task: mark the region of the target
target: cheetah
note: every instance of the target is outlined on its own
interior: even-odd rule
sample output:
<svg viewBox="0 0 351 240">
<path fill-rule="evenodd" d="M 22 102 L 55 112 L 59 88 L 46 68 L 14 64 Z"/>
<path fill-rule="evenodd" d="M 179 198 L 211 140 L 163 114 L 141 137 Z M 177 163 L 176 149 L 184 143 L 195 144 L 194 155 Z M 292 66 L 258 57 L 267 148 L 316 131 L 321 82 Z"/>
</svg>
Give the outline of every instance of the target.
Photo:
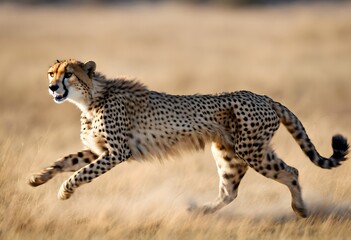
<svg viewBox="0 0 351 240">
<path fill-rule="evenodd" d="M 218 169 L 219 181 L 219 195 L 215 201 L 192 210 L 199 213 L 212 213 L 226 206 L 236 198 L 239 185 L 249 167 L 264 176 L 287 186 L 292 196 L 292 208 L 297 216 L 304 217 L 308 214 L 301 196 L 301 190 L 298 178 L 298 170 L 288 165 L 273 151 L 270 142 L 279 125 L 283 123 L 306 155 L 314 164 L 322 168 L 329 169 L 339 166 L 346 158 L 349 151 L 349 145 L 346 138 L 341 135 L 335 135 L 332 139 L 333 153 L 330 158 L 321 157 L 309 138 L 301 122 L 288 108 L 266 96 L 260 95 L 247 91 L 239 91 L 214 95 L 190 95 L 186 96 L 172 95 L 149 90 L 138 81 L 121 78 L 109 79 L 96 70 L 96 62 L 90 61 L 85 63 L 74 60 L 62 60 L 52 65 L 48 71 L 49 91 L 56 103 L 71 102 L 81 110 L 81 140 L 85 148 L 81 151 L 59 159 L 50 166 L 31 176 L 28 183 L 32 186 L 38 186 L 45 183 L 60 172 L 75 172 L 61 186 L 57 196 L 63 200 L 70 198 L 78 187 L 93 180 L 111 169 L 118 164 L 131 159 L 137 160 L 162 159 L 172 155 L 176 155 L 186 150 L 197 150 L 204 149 L 206 143 L 212 143 L 211 149 Z"/>
</svg>

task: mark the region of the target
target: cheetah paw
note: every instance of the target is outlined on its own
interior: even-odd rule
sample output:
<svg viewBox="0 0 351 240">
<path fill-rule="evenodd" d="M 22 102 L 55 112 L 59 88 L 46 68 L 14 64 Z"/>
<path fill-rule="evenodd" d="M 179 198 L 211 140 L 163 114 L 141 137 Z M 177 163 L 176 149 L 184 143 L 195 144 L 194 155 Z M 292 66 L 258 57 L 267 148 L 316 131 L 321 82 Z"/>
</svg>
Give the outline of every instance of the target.
<svg viewBox="0 0 351 240">
<path fill-rule="evenodd" d="M 187 210 L 189 210 L 187 211 L 195 214 L 198 215 L 205 215 L 210 214 L 216 211 L 212 206 L 208 205 L 200 206 L 200 207 L 193 204 L 189 206 Z"/>
<path fill-rule="evenodd" d="M 63 183 L 60 188 L 59 192 L 58 193 L 58 198 L 62 200 L 66 200 L 69 199 L 72 194 L 73 194 L 73 190 L 69 190 L 67 187 L 67 184 L 65 183 Z"/>
<path fill-rule="evenodd" d="M 302 218 L 304 218 L 308 217 L 308 212 L 304 206 L 303 205 L 299 206 L 297 206 L 297 205 L 293 203 L 292 206 L 293 209 L 296 215 Z"/>
<path fill-rule="evenodd" d="M 44 174 L 35 174 L 31 176 L 28 180 L 28 184 L 34 187 L 36 187 L 43 184 L 47 182 L 47 180 L 45 176 L 42 175 Z"/>
</svg>

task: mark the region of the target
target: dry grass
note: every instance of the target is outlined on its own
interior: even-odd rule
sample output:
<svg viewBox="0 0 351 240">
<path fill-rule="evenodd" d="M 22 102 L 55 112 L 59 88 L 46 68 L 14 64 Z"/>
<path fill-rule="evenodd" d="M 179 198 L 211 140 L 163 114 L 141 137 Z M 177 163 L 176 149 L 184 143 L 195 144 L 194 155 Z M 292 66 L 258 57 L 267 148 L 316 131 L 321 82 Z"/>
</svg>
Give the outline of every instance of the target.
<svg viewBox="0 0 351 240">
<path fill-rule="evenodd" d="M 58 201 L 56 196 L 59 186 L 70 175 L 64 174 L 38 188 L 31 188 L 25 183 L 28 176 L 63 155 L 79 150 L 79 111 L 71 104 L 55 105 L 47 92 L 46 69 L 57 58 L 72 58 L 97 61 L 98 69 L 110 76 L 125 75 L 136 76 L 153 89 L 179 94 L 208 93 L 246 89 L 269 95 L 289 106 L 302 120 L 310 136 L 321 153 L 328 156 L 331 150 L 330 141 L 332 134 L 340 132 L 351 138 L 351 22 L 351 4 L 277 7 L 273 8 L 232 10 L 163 5 L 112 8 L 92 7 L 81 8 L 47 7 L 28 8 L 11 6 L 0 6 L 0 69 L 0 109 L 0 239 L 218 239 L 348 239 L 351 235 L 351 188 L 350 161 L 332 171 L 317 169 L 303 154 L 286 131 L 280 130 L 274 140 L 275 147 L 282 158 L 299 169 L 304 198 L 311 212 L 311 218 L 296 219 L 290 207 L 290 196 L 286 188 L 251 171 L 243 180 L 238 198 L 230 206 L 211 216 L 192 216 L 186 212 L 187 205 L 194 202 L 201 203 L 214 199 L 217 194 L 217 179 L 215 166 L 208 149 L 203 153 L 189 154 L 164 164 L 152 163 L 124 163 L 88 185 L 80 188 L 69 201 Z"/>
</svg>

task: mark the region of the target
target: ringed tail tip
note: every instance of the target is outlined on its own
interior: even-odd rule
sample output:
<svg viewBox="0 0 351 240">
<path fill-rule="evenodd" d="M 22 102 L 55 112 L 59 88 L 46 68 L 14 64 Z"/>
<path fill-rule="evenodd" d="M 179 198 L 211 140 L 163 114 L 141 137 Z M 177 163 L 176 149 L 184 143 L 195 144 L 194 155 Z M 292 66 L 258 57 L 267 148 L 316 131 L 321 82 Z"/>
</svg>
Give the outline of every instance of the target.
<svg viewBox="0 0 351 240">
<path fill-rule="evenodd" d="M 332 141 L 333 155 L 330 157 L 333 159 L 339 162 L 339 161 L 343 161 L 347 159 L 347 157 L 346 157 L 349 152 L 349 145 L 346 138 L 343 136 L 339 134 L 333 136 Z"/>
</svg>

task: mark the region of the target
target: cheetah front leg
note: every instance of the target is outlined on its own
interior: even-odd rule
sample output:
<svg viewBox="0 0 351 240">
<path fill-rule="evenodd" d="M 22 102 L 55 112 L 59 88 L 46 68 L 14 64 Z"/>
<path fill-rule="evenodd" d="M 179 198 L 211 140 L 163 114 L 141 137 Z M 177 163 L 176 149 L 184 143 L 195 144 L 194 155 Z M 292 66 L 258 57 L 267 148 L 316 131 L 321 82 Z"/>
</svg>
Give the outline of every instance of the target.
<svg viewBox="0 0 351 240">
<path fill-rule="evenodd" d="M 103 154 L 93 162 L 86 166 L 82 168 L 71 176 L 71 177 L 62 184 L 60 189 L 58 193 L 58 197 L 62 200 L 66 200 L 72 195 L 76 188 L 84 184 L 92 181 L 93 179 L 98 177 L 111 169 L 116 165 L 128 159 L 131 156 L 117 156 L 113 155 L 108 152 L 106 152 Z"/>
<path fill-rule="evenodd" d="M 94 161 L 98 156 L 90 150 L 84 150 L 74 154 L 71 154 L 56 161 L 52 165 L 48 167 L 43 169 L 41 172 L 34 174 L 29 178 L 28 182 L 31 186 L 35 187 L 41 185 L 45 183 L 51 179 L 57 174 L 63 172 L 73 172 L 78 170 L 84 166 Z"/>
</svg>

